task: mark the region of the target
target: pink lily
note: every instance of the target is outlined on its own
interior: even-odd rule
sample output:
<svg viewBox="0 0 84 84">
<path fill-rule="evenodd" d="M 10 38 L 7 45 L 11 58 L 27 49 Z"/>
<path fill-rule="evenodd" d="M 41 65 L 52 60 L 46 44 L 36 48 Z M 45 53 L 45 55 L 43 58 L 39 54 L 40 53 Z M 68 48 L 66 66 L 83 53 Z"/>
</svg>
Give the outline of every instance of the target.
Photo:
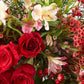
<svg viewBox="0 0 84 84">
<path fill-rule="evenodd" d="M 49 75 L 51 71 L 52 72 L 56 74 L 57 73 L 61 72 L 62 70 L 62 65 L 66 65 L 68 63 L 66 62 L 62 62 L 68 58 L 64 57 L 53 57 L 49 56 L 48 59 L 48 63 L 49 61 L 48 66 L 48 71 Z"/>
<path fill-rule="evenodd" d="M 23 33 L 31 33 L 33 28 L 34 23 L 33 20 L 29 20 L 26 22 L 22 22 L 23 25 L 22 28 Z"/>
<path fill-rule="evenodd" d="M 23 25 L 22 28 L 23 33 L 31 33 L 34 26 L 38 32 L 42 27 L 42 24 L 40 20 L 37 20 L 36 22 L 32 19 L 33 20 L 29 20 L 25 22 L 22 22 Z"/>
<path fill-rule="evenodd" d="M 38 32 L 42 27 L 42 24 L 39 18 L 34 25 L 34 26 Z"/>
</svg>

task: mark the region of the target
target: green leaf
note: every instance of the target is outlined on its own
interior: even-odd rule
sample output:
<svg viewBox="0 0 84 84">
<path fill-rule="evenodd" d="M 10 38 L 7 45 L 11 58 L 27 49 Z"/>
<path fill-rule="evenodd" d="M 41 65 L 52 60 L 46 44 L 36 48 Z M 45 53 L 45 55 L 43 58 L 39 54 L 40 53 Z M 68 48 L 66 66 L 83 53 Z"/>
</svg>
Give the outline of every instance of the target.
<svg viewBox="0 0 84 84">
<path fill-rule="evenodd" d="M 32 19 L 31 10 L 28 11 L 28 17 L 30 21 Z"/>
<path fill-rule="evenodd" d="M 38 74 L 37 71 L 34 77 L 34 83 L 37 84 L 42 84 L 42 82 L 41 78 L 38 78 Z"/>
<path fill-rule="evenodd" d="M 55 81 L 51 80 L 47 80 L 42 83 L 43 84 L 55 84 Z"/>
<path fill-rule="evenodd" d="M 80 49 L 76 48 L 70 48 L 71 50 L 76 51 L 82 51 Z"/>
<path fill-rule="evenodd" d="M 62 34 L 62 32 L 64 31 L 60 30 L 56 32 L 55 35 L 58 36 L 61 34 Z"/>
<path fill-rule="evenodd" d="M 75 73 L 71 73 L 71 77 L 74 79 L 77 79 L 77 75 Z"/>
<path fill-rule="evenodd" d="M 67 13 L 73 8 L 75 7 L 76 0 L 68 0 L 68 2 L 65 8 L 64 12 Z"/>
<path fill-rule="evenodd" d="M 73 51 L 82 51 L 80 49 L 73 47 L 75 48 L 70 48 L 70 46 L 69 45 L 61 44 L 61 47 L 64 47 L 69 49 Z"/>
<path fill-rule="evenodd" d="M 55 0 L 55 4 L 56 3 L 58 7 L 63 7 L 63 3 L 62 0 Z"/>
<path fill-rule="evenodd" d="M 6 34 L 7 38 L 8 37 L 10 30 L 11 29 L 7 29 Z"/>
<path fill-rule="evenodd" d="M 49 0 L 45 0 L 45 4 L 48 5 L 49 5 Z"/>
<path fill-rule="evenodd" d="M 50 27 L 51 26 L 57 27 L 55 26 L 60 22 L 58 21 L 50 21 L 48 22 Z"/>
<path fill-rule="evenodd" d="M 70 46 L 63 44 L 61 44 L 61 47 L 70 48 Z"/>
<path fill-rule="evenodd" d="M 49 4 L 54 3 L 56 1 L 54 0 L 49 0 Z"/>
<path fill-rule="evenodd" d="M 32 65 L 33 65 L 33 58 L 31 58 L 26 62 L 28 63 Z"/>
<path fill-rule="evenodd" d="M 41 37 L 45 36 L 47 33 L 48 32 L 45 32 L 41 34 Z"/>
<path fill-rule="evenodd" d="M 43 6 L 46 4 L 41 1 L 37 0 L 34 2 L 40 4 Z"/>
<path fill-rule="evenodd" d="M 34 0 L 31 0 L 31 2 L 34 2 Z"/>
<path fill-rule="evenodd" d="M 9 19 L 8 23 L 8 27 L 13 30 L 19 33 L 21 37 L 22 33 L 22 32 L 17 29 L 12 27 L 11 23 L 11 19 Z"/>
</svg>

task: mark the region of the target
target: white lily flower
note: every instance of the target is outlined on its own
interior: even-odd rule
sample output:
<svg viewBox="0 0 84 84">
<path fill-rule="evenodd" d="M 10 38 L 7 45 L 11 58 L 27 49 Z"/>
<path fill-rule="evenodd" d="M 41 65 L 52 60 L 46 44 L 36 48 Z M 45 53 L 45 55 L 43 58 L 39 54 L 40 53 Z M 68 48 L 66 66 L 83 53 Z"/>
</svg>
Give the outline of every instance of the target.
<svg viewBox="0 0 84 84">
<path fill-rule="evenodd" d="M 6 22 L 5 19 L 6 18 L 8 14 L 7 15 L 6 11 L 8 8 L 6 4 L 1 0 L 0 3 L 0 19 L 3 23 L 5 26 Z"/>
<path fill-rule="evenodd" d="M 34 10 L 32 12 L 32 16 L 34 20 L 38 20 L 39 19 L 43 21 L 45 21 L 44 27 L 45 25 L 45 30 L 49 30 L 48 20 L 49 21 L 53 21 L 57 20 L 57 15 L 56 17 L 57 12 L 59 9 L 58 7 L 57 9 L 56 3 L 52 3 L 51 5 L 45 7 L 44 5 L 42 8 L 40 4 L 34 6 Z"/>
<path fill-rule="evenodd" d="M 40 20 L 41 14 L 41 5 L 39 4 L 34 6 L 34 10 L 32 11 L 32 15 L 33 19 L 37 21 L 39 18 Z"/>
<path fill-rule="evenodd" d="M 45 25 L 44 23 L 45 29 L 45 30 L 49 30 L 49 25 L 47 21 L 45 19 Z"/>
</svg>

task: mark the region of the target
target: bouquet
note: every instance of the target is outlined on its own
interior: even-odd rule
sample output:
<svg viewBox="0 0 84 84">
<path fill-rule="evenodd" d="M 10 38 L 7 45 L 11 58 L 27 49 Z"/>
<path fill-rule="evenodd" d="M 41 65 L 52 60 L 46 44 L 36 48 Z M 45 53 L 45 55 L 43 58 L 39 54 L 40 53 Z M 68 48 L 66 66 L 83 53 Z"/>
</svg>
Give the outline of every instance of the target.
<svg viewBox="0 0 84 84">
<path fill-rule="evenodd" d="M 84 9 L 84 0 L 0 0 L 0 84 L 84 84 Z"/>
</svg>

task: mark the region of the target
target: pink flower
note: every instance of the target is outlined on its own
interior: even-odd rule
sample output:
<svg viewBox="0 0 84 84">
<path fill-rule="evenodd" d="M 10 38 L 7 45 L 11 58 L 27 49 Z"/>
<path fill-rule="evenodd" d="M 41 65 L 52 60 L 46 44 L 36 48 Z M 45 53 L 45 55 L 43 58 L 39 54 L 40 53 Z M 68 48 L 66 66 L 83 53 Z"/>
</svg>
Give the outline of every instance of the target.
<svg viewBox="0 0 84 84">
<path fill-rule="evenodd" d="M 84 76 L 84 70 L 82 68 L 79 73 L 80 76 Z"/>
<path fill-rule="evenodd" d="M 38 32 L 42 27 L 42 24 L 40 20 L 37 20 L 36 23 L 33 19 L 31 20 L 30 20 L 22 22 L 23 25 L 22 28 L 23 33 L 31 33 L 33 28 L 34 26 Z M 26 16 L 26 18 L 27 18 L 27 17 Z"/>
<path fill-rule="evenodd" d="M 33 20 L 29 20 L 26 22 L 22 22 L 23 25 L 22 28 L 23 33 L 31 33 L 33 28 L 34 23 Z"/>
<path fill-rule="evenodd" d="M 67 23 L 67 19 L 65 18 L 66 17 L 62 18 L 62 24 L 66 24 Z"/>
<path fill-rule="evenodd" d="M 49 61 L 48 66 L 48 73 L 50 74 L 51 71 L 56 74 L 57 73 L 61 72 L 62 70 L 62 65 L 66 65 L 67 63 L 68 62 L 63 62 L 63 60 L 66 60 L 66 57 L 53 57 L 49 56 L 48 59 L 48 63 Z"/>
<path fill-rule="evenodd" d="M 65 44 L 68 45 L 68 41 L 65 41 Z"/>
<path fill-rule="evenodd" d="M 38 32 L 42 27 L 42 24 L 40 20 L 41 19 L 37 20 L 37 21 L 34 25 L 34 26 Z"/>
</svg>

